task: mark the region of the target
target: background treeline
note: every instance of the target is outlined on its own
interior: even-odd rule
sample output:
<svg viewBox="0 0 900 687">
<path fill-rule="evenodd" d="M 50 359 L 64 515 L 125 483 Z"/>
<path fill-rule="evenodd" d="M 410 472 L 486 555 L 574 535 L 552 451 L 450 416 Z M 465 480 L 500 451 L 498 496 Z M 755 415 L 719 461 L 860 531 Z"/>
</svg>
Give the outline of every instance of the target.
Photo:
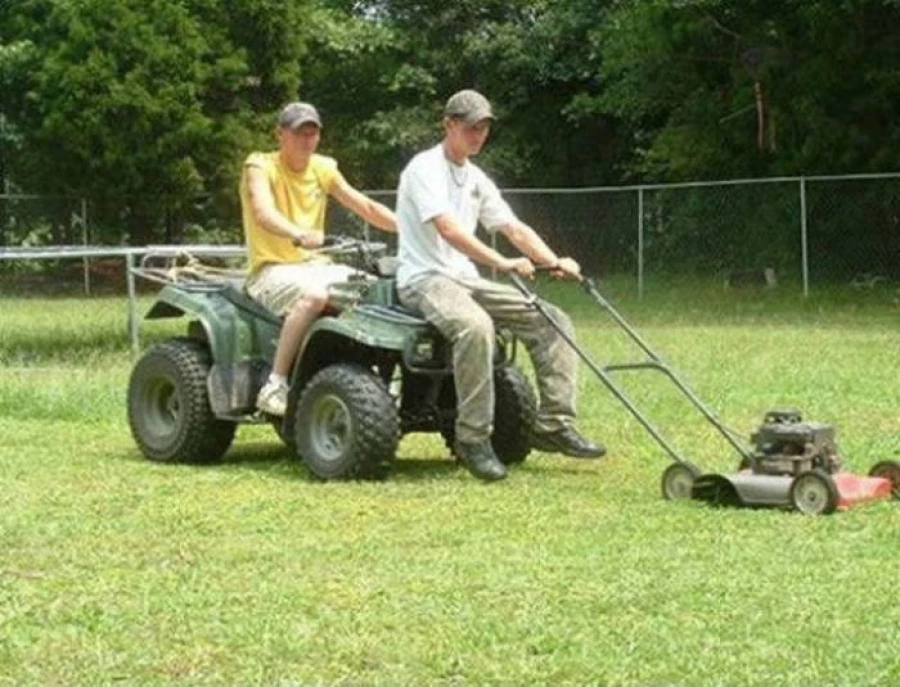
<svg viewBox="0 0 900 687">
<path fill-rule="evenodd" d="M 91 199 L 93 224 L 128 232 L 133 243 L 153 242 L 177 218 L 193 212 L 228 226 L 235 224 L 236 185 L 242 159 L 252 149 L 271 146 L 276 113 L 282 104 L 298 97 L 318 104 L 327 124 L 322 150 L 338 157 L 349 180 L 363 188 L 394 188 L 400 169 L 414 152 L 437 139 L 440 107 L 449 94 L 462 87 L 477 87 L 493 99 L 500 119 L 481 161 L 506 186 L 573 186 L 785 175 L 894 171 L 900 170 L 900 129 L 895 124 L 900 85 L 900 0 L 300 0 L 0 0 L 0 187 Z"/>
</svg>

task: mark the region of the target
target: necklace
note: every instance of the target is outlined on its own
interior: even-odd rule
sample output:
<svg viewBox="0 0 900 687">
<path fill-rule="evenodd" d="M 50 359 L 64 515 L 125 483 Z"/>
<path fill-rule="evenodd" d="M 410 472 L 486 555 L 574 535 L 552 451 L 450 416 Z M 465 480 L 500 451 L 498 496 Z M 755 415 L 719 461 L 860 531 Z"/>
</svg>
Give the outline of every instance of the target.
<svg viewBox="0 0 900 687">
<path fill-rule="evenodd" d="M 448 167 L 454 183 L 458 188 L 462 188 L 465 184 L 467 180 L 469 170 L 467 165 L 459 166 L 449 161 L 448 162 Z M 457 171 L 462 172 L 458 177 Z"/>
</svg>

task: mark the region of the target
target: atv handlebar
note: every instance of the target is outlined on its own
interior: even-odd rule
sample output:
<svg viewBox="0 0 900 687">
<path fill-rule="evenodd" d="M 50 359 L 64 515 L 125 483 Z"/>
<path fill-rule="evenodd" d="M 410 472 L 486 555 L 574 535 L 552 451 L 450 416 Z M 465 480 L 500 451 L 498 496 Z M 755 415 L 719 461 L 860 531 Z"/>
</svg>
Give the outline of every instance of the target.
<svg viewBox="0 0 900 687">
<path fill-rule="evenodd" d="M 328 235 L 323 238 L 322 246 L 312 251 L 316 254 L 331 255 L 338 255 L 355 253 L 361 255 L 369 256 L 382 253 L 387 250 L 387 244 L 383 242 L 379 242 L 367 241 L 343 235 Z"/>
</svg>

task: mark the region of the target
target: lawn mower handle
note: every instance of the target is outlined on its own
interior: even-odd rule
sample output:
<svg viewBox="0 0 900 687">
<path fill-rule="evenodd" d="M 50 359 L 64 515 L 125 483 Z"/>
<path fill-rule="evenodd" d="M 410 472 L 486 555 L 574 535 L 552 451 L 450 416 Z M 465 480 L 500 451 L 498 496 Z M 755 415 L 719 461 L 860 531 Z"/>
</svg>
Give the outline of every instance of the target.
<svg viewBox="0 0 900 687">
<path fill-rule="evenodd" d="M 538 295 L 527 285 L 522 277 L 511 271 L 508 276 L 512 283 L 549 323 L 613 394 L 668 454 L 679 463 L 687 462 L 637 408 L 627 395 L 615 382 L 608 373 L 619 370 L 651 369 L 664 373 L 738 453 L 743 459 L 752 460 L 752 453 L 741 444 L 702 401 L 649 346 L 603 296 L 599 292 L 592 278 L 582 276 L 578 280 L 583 289 L 598 303 L 648 356 L 649 360 L 642 362 L 607 365 L 602 367 L 583 351 L 568 331 L 557 322 Z"/>
</svg>

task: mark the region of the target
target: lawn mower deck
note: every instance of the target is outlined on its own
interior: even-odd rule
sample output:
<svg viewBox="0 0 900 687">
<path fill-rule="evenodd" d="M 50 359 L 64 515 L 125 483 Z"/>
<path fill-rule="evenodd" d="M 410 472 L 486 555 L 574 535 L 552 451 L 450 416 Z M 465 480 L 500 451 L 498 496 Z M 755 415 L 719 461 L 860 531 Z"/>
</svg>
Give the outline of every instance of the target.
<svg viewBox="0 0 900 687">
<path fill-rule="evenodd" d="M 800 490 L 791 494 L 796 477 L 785 475 L 766 475 L 754 474 L 752 470 L 747 469 L 735 473 L 702 475 L 696 479 L 692 487 L 692 498 L 720 505 L 772 507 L 795 509 L 812 514 L 846 510 L 854 506 L 869 502 L 892 498 L 892 484 L 890 480 L 882 477 L 863 476 L 845 472 L 830 475 L 816 472 L 814 477 L 810 474 L 800 482 Z"/>
</svg>

